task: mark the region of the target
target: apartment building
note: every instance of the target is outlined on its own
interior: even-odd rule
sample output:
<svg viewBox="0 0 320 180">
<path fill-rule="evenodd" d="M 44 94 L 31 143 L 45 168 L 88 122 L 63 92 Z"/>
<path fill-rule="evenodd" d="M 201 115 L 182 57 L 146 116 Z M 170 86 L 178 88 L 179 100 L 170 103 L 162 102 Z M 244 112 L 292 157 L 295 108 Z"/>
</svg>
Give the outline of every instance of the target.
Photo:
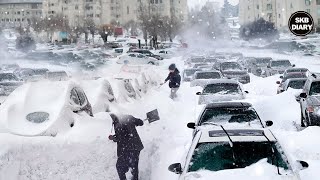
<svg viewBox="0 0 320 180">
<path fill-rule="evenodd" d="M 163 16 L 174 16 L 179 18 L 184 22 L 187 18 L 188 9 L 187 4 L 187 0 L 44 0 L 43 5 L 44 17 L 49 18 L 59 14 L 68 19 L 71 26 L 77 26 L 84 22 L 84 20 L 88 19 L 93 20 L 96 25 L 105 24 L 109 23 L 114 22 L 121 25 L 126 23 L 132 20 L 137 21 L 140 13 L 139 12 L 141 5 L 148 7 L 148 13 L 157 13 Z"/>
<path fill-rule="evenodd" d="M 31 21 L 32 18 L 38 18 L 42 17 L 42 0 L 0 0 L 0 25 L 3 27 L 14 27 L 23 26 L 27 24 Z"/>
<path fill-rule="evenodd" d="M 309 12 L 312 16 L 315 22 L 316 26 L 320 25 L 320 0 L 239 0 L 239 21 L 241 25 L 243 25 L 254 21 L 260 18 L 264 18 L 266 20 L 275 23 L 276 27 L 283 30 L 288 30 L 288 21 L 292 13 L 299 11 L 304 11 Z"/>
</svg>

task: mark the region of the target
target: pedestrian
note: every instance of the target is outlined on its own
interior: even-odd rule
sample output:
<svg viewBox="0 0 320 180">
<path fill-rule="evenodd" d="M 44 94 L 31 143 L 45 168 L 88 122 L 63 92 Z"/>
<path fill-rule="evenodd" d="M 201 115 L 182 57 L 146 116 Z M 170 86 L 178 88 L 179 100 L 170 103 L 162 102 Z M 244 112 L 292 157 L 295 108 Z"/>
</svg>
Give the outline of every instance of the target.
<svg viewBox="0 0 320 180">
<path fill-rule="evenodd" d="M 116 115 L 112 113 L 110 115 L 112 119 L 114 128 L 115 130 L 115 134 L 109 136 L 109 139 L 117 143 L 117 154 L 118 158 L 117 160 L 116 167 L 120 180 L 127 180 L 126 174 L 131 167 L 132 180 L 138 180 L 139 172 L 138 166 L 139 162 L 139 158 L 140 152 L 144 147 L 136 129 L 136 126 L 141 126 L 145 123 L 140 119 L 136 118 L 131 115 Z"/>
<path fill-rule="evenodd" d="M 177 94 L 176 94 L 180 86 L 181 80 L 181 78 L 179 70 L 177 69 L 175 64 L 171 64 L 168 69 L 169 69 L 170 72 L 169 73 L 167 78 L 166 78 L 164 83 L 161 83 L 161 85 L 165 84 L 168 80 L 169 82 L 169 88 L 171 88 L 171 91 L 170 98 L 173 99 L 177 97 Z"/>
</svg>

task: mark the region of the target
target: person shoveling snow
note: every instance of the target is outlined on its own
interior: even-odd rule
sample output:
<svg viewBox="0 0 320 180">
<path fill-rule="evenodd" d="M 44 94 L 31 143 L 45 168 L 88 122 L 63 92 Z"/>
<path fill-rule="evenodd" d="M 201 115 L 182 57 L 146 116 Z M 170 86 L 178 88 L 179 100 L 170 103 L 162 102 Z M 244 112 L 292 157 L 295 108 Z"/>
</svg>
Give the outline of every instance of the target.
<svg viewBox="0 0 320 180">
<path fill-rule="evenodd" d="M 138 180 L 139 169 L 138 168 L 140 151 L 144 148 L 139 135 L 136 129 L 136 126 L 141 126 L 145 123 L 140 119 L 136 118 L 131 115 L 120 115 L 110 114 L 112 119 L 115 131 L 115 134 L 109 136 L 109 139 L 117 143 L 117 153 L 118 159 L 116 165 L 116 169 L 117 169 L 120 180 L 127 180 L 126 174 L 131 167 L 132 180 Z"/>
<path fill-rule="evenodd" d="M 169 82 L 169 88 L 171 88 L 171 92 L 170 97 L 172 99 L 177 98 L 177 94 L 176 94 L 180 86 L 181 81 L 181 77 L 179 73 L 180 73 L 178 69 L 177 69 L 175 64 L 171 64 L 169 67 L 170 74 L 169 72 L 168 76 L 165 80 L 165 82 L 160 84 L 161 86 L 167 82 L 168 80 Z"/>
</svg>

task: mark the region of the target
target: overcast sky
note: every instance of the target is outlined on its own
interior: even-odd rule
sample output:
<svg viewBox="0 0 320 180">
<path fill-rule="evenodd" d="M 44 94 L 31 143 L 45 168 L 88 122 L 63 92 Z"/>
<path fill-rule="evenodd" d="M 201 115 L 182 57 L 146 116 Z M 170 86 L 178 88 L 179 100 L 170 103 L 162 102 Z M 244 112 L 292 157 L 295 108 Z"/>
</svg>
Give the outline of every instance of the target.
<svg viewBox="0 0 320 180">
<path fill-rule="evenodd" d="M 225 0 L 188 0 L 188 3 L 189 7 L 193 7 L 198 4 L 201 5 L 205 4 L 205 2 L 210 1 L 219 2 L 221 6 L 223 5 L 224 1 Z M 232 5 L 233 3 L 233 5 L 238 3 L 240 1 L 238 0 L 228 0 Z"/>
</svg>

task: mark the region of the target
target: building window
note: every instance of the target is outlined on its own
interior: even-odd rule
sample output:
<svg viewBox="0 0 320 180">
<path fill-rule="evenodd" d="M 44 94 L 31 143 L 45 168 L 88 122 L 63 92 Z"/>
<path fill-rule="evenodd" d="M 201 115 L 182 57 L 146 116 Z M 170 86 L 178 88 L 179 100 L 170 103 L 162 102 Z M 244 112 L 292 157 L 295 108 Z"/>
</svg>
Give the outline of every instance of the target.
<svg viewBox="0 0 320 180">
<path fill-rule="evenodd" d="M 96 17 L 99 18 L 100 16 L 100 14 L 96 14 Z"/>
<path fill-rule="evenodd" d="M 77 4 L 75 7 L 75 10 L 78 10 L 79 8 L 79 6 Z"/>
<path fill-rule="evenodd" d="M 129 6 L 127 6 L 127 14 L 129 14 L 130 13 L 129 8 Z"/>
<path fill-rule="evenodd" d="M 310 4 L 311 6 L 311 0 L 305 0 L 305 5 L 309 6 Z"/>
<path fill-rule="evenodd" d="M 259 9 L 259 5 L 257 5 L 257 9 Z"/>
<path fill-rule="evenodd" d="M 280 19 L 281 15 L 281 14 L 279 14 L 278 16 Z"/>
<path fill-rule="evenodd" d="M 318 8 L 317 11 L 318 16 L 320 17 L 320 8 Z"/>
<path fill-rule="evenodd" d="M 158 4 L 158 0 L 155 0 L 155 4 Z"/>
<path fill-rule="evenodd" d="M 306 9 L 306 12 L 310 13 L 310 9 Z"/>
<path fill-rule="evenodd" d="M 248 6 L 248 10 L 250 10 L 250 6 Z"/>
<path fill-rule="evenodd" d="M 318 20 L 318 25 L 320 25 L 320 17 Z"/>
<path fill-rule="evenodd" d="M 291 2 L 290 6 L 291 10 L 293 8 L 293 4 Z"/>
<path fill-rule="evenodd" d="M 316 0 L 316 5 L 320 5 L 320 0 Z"/>
<path fill-rule="evenodd" d="M 93 2 L 93 0 L 86 0 L 86 2 Z"/>
<path fill-rule="evenodd" d="M 272 4 L 267 4 L 267 10 L 272 10 Z"/>
<path fill-rule="evenodd" d="M 163 3 L 163 1 L 161 0 L 158 2 Z"/>
<path fill-rule="evenodd" d="M 31 4 L 31 9 L 38 9 L 38 4 Z"/>
</svg>

